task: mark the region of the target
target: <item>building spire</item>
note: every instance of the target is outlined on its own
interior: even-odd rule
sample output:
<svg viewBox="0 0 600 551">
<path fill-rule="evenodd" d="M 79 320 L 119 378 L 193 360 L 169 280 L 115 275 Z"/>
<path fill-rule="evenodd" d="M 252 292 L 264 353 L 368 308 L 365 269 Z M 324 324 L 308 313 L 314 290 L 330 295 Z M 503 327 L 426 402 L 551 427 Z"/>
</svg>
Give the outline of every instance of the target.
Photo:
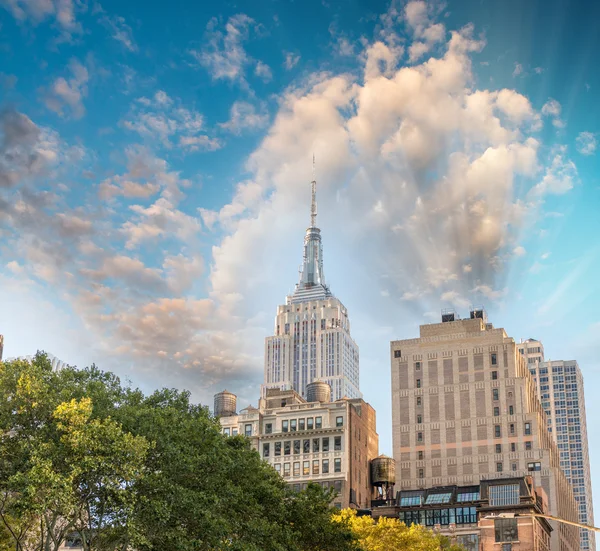
<svg viewBox="0 0 600 551">
<path fill-rule="evenodd" d="M 315 156 L 313 152 L 312 180 L 311 183 L 311 222 L 310 227 L 315 229 L 316 225 L 317 212 L 316 193 L 316 187 L 315 164 Z"/>
</svg>

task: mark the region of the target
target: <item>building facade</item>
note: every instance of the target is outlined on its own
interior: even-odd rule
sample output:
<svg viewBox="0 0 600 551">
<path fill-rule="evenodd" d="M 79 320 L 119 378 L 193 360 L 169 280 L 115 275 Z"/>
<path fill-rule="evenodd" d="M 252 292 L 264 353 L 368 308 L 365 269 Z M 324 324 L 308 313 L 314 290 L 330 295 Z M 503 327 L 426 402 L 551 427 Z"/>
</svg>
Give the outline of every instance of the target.
<svg viewBox="0 0 600 551">
<path fill-rule="evenodd" d="M 576 506 L 571 488 L 560 467 L 558 448 L 546 428 L 546 416 L 537 397 L 535 383 L 515 342 L 502 328 L 495 328 L 487 321 L 484 310 L 472 310 L 470 319 L 460 320 L 454 315 L 444 315 L 442 323 L 420 326 L 420 338 L 391 342 L 393 438 L 394 457 L 401 491 L 445 485 L 473 486 L 484 479 L 512 477 L 533 476 L 536 485 L 548 494 L 550 514 L 569 520 L 578 520 Z M 553 527 L 552 551 L 575 550 L 579 548 L 579 529 L 561 524 Z"/>
<path fill-rule="evenodd" d="M 267 389 L 294 390 L 302 396 L 306 395 L 306 385 L 316 380 L 325 381 L 331 386 L 335 400 L 345 397 L 352 398 L 362 398 L 359 388 L 359 354 L 358 347 L 351 336 L 347 309 L 331 292 L 325 281 L 323 267 L 323 252 L 320 229 L 316 225 L 316 181 L 312 181 L 311 222 L 304 239 L 303 263 L 300 278 L 293 293 L 287 297 L 285 304 L 278 307 L 275 322 L 274 335 L 266 338 L 265 347 L 264 381 L 262 387 L 263 396 Z"/>
<path fill-rule="evenodd" d="M 559 360 L 545 361 L 543 344 L 538 340 L 529 339 L 520 344 L 519 350 L 525 359 L 536 386 L 538 398 L 547 416 L 548 430 L 557 444 L 560 456 L 560 465 L 572 487 L 578 510 L 579 522 L 594 526 L 592 491 L 588 444 L 584 386 L 583 376 L 577 362 Z M 594 532 L 581 529 L 581 551 L 596 550 Z"/>
<path fill-rule="evenodd" d="M 369 474 L 370 460 L 378 456 L 378 436 L 376 430 L 376 417 L 374 409 L 362 399 L 343 399 L 332 402 L 309 402 L 293 390 L 267 389 L 257 408 L 249 406 L 238 413 L 219 417 L 224 435 L 245 434 L 251 441 L 253 446 L 265 461 L 272 465 L 288 484 L 298 491 L 305 488 L 310 481 L 335 489 L 339 493 L 332 503 L 338 507 L 369 508 L 372 494 Z"/>
<path fill-rule="evenodd" d="M 412 490 L 401 490 L 394 503 L 372 508 L 372 515 L 376 518 L 383 516 L 398 518 L 408 525 L 421 524 L 450 538 L 452 542 L 463 546 L 466 551 L 550 551 L 551 527 L 547 520 L 540 518 L 533 518 L 527 514 L 547 514 L 547 500 L 543 490 L 535 487 L 532 476 L 515 478 L 483 480 L 478 484 L 470 486 L 449 486 Z"/>
</svg>

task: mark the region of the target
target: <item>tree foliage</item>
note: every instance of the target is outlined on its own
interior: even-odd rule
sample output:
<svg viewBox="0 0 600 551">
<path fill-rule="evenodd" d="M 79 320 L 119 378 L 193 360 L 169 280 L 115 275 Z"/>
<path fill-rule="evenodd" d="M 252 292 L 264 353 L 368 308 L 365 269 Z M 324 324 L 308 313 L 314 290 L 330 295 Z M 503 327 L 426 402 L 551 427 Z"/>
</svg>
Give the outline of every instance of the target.
<svg viewBox="0 0 600 551">
<path fill-rule="evenodd" d="M 357 539 L 361 549 L 367 551 L 463 551 L 463 547 L 452 545 L 447 537 L 437 534 L 421 525 L 415 525 L 407 526 L 397 519 L 382 517 L 376 520 L 369 516 L 357 516 L 355 511 L 351 509 L 346 509 L 335 515 L 335 520 L 346 524 Z"/>
<path fill-rule="evenodd" d="M 123 387 L 117 377 L 93 367 L 83 370 L 67 368 L 54 372 L 44 354 L 38 354 L 33 361 L 0 362 L 0 513 L 0 545 L 21 551 L 56 551 L 66 536 L 76 532 L 86 550 L 193 551 L 353 551 L 358 549 L 347 521 L 332 522 L 331 494 L 313 484 L 301 493 L 293 493 L 281 477 L 254 452 L 245 436 L 223 437 L 218 421 L 204 407 L 191 403 L 188 392 L 164 389 L 145 397 L 139 390 Z"/>
</svg>

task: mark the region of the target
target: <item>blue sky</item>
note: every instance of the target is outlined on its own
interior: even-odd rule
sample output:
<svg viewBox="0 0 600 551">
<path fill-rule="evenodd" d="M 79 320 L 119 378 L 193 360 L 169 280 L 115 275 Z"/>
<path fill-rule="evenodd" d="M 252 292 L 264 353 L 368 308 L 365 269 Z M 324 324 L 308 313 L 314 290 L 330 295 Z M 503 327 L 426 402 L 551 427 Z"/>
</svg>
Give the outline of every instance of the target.
<svg viewBox="0 0 600 551">
<path fill-rule="evenodd" d="M 600 73 L 596 68 L 598 4 L 590 2 L 471 1 L 438 3 L 240 1 L 215 3 L 87 2 L 80 0 L 0 0 L 0 332 L 6 337 L 5 356 L 17 356 L 44 349 L 75 365 L 98 364 L 149 390 L 165 385 L 191 389 L 196 399 L 209 403 L 214 392 L 226 388 L 255 403 L 262 376 L 263 338 L 271 332 L 275 310 L 296 282 L 308 212 L 312 153 L 316 154 L 320 225 L 323 231 L 326 276 L 334 292 L 350 310 L 353 336 L 361 349 L 361 390 L 377 410 L 382 452 L 391 452 L 388 341 L 418 335 L 418 324 L 437 321 L 441 308 L 454 307 L 464 316 L 471 304 L 486 306 L 491 321 L 516 339 L 538 337 L 551 359 L 578 359 L 585 377 L 593 474 L 600 473 L 600 437 L 592 422 L 600 413 L 592 397 L 600 382 L 599 216 L 600 192 L 598 153 Z"/>
</svg>

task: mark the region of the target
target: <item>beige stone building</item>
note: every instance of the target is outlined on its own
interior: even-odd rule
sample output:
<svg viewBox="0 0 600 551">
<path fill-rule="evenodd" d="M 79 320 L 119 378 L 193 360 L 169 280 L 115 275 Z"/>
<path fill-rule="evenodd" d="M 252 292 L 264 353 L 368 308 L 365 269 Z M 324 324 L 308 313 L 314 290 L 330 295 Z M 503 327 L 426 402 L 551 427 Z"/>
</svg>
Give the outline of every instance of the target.
<svg viewBox="0 0 600 551">
<path fill-rule="evenodd" d="M 376 430 L 376 415 L 374 409 L 362 399 L 343 398 L 336 401 L 308 401 L 292 390 L 267 389 L 257 408 L 249 406 L 238 413 L 218 416 L 225 435 L 243 434 L 250 438 L 254 447 L 267 462 L 296 490 L 302 490 L 310 481 L 335 489 L 339 494 L 332 504 L 339 507 L 369 508 L 372 494 L 369 475 L 370 461 L 378 455 L 378 436 Z"/>
<path fill-rule="evenodd" d="M 570 520 L 577 521 L 577 512 L 572 490 L 560 468 L 558 450 L 546 427 L 546 416 L 537 397 L 535 384 L 514 340 L 502 329 L 487 323 L 484 310 L 472 310 L 470 319 L 461 320 L 449 313 L 443 316 L 444 322 L 420 326 L 419 338 L 391 342 L 393 449 L 396 462 L 397 491 L 455 484 L 462 485 L 476 484 L 483 479 L 531 475 L 548 496 L 550 514 Z M 579 548 L 579 530 L 566 524 L 553 525 L 552 551 L 575 550 Z"/>
</svg>

